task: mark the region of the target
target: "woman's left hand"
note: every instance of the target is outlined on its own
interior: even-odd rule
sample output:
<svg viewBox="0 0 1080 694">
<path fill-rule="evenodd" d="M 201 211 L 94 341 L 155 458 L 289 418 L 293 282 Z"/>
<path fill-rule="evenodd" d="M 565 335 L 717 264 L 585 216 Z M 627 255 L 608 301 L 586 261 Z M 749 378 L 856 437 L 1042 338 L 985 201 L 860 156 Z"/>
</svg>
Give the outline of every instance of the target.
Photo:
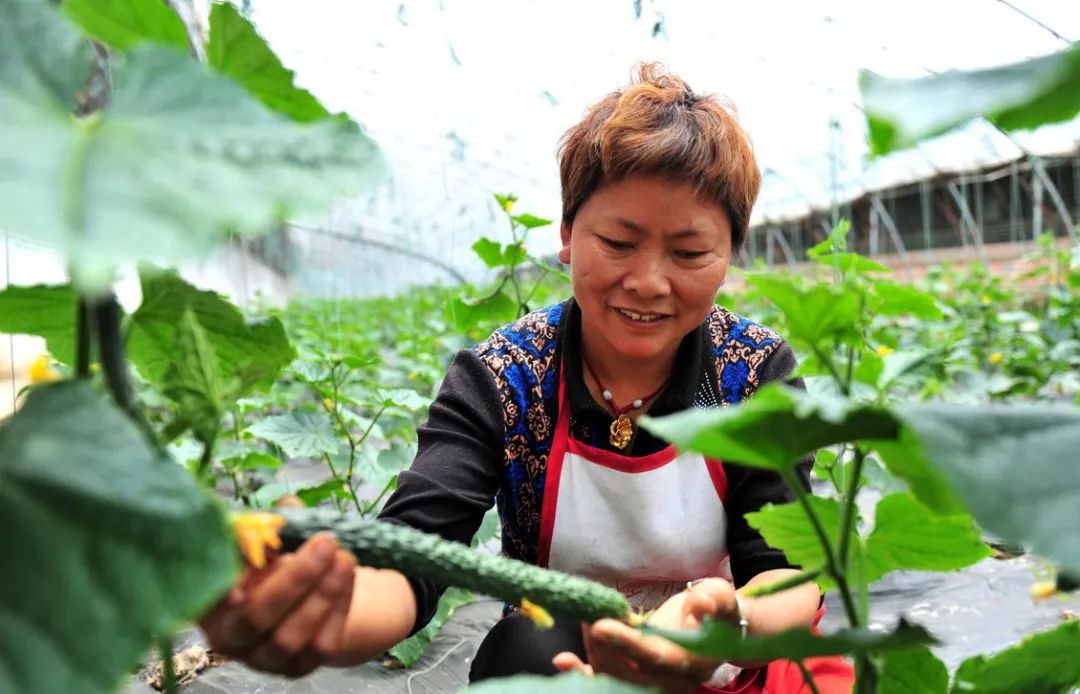
<svg viewBox="0 0 1080 694">
<path fill-rule="evenodd" d="M 690 692 L 709 679 L 722 662 L 697 657 L 671 642 L 658 636 L 643 635 L 641 631 L 617 620 L 606 619 L 582 626 L 588 664 L 571 652 L 559 653 L 552 662 L 559 671 L 579 671 L 588 675 L 604 673 L 622 680 L 659 688 L 671 694 Z M 735 600 L 735 590 L 730 582 L 719 578 L 705 580 L 670 598 L 649 617 L 648 624 L 669 629 L 696 629 L 706 615 L 737 622 L 738 609 Z"/>
</svg>

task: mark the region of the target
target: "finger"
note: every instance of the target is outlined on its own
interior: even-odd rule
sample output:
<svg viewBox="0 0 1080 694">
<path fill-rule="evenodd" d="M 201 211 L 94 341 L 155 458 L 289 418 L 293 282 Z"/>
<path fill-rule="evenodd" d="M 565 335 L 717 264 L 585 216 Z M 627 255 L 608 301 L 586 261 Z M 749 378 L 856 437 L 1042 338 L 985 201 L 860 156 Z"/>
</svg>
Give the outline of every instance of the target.
<svg viewBox="0 0 1080 694">
<path fill-rule="evenodd" d="M 214 605 L 212 609 L 202 616 L 199 621 L 199 626 L 203 631 L 211 649 L 222 654 L 233 654 L 237 648 L 238 635 L 230 627 L 230 623 L 242 614 L 243 592 L 239 587 L 233 587 L 227 594 Z"/>
<path fill-rule="evenodd" d="M 596 673 L 604 673 L 623 680 L 640 684 L 652 684 L 651 680 L 647 679 L 632 660 L 621 653 L 619 649 L 613 646 L 605 632 L 617 625 L 627 626 L 613 620 L 601 620 L 595 624 L 586 626 L 584 633 L 588 662 Z M 604 624 L 609 622 L 614 624 Z"/>
<path fill-rule="evenodd" d="M 718 663 L 697 658 L 672 642 L 656 636 L 643 636 L 640 631 L 614 620 L 603 620 L 610 623 L 598 623 L 593 635 L 597 641 L 605 644 L 635 664 L 635 669 L 645 677 L 669 679 L 673 677 L 680 679 L 689 679 L 698 682 L 708 679 Z"/>
<path fill-rule="evenodd" d="M 287 677 L 298 678 L 308 674 L 320 666 L 325 662 L 323 657 L 319 654 L 312 651 L 305 651 L 287 662 L 285 666 L 280 672 Z"/>
<path fill-rule="evenodd" d="M 349 569 L 349 578 L 345 586 L 338 596 L 327 619 L 313 641 L 311 648 L 325 657 L 329 657 L 340 652 L 345 644 L 345 628 L 351 607 L 357 579 L 355 568 L 355 559 L 348 552 L 339 552 L 338 561 L 347 564 Z"/>
<path fill-rule="evenodd" d="M 256 629 L 266 633 L 274 628 L 286 614 L 290 613 L 299 602 L 312 592 L 327 573 L 332 569 L 337 548 L 336 540 L 328 534 L 319 534 L 306 541 L 295 554 L 283 556 L 275 563 L 272 573 L 254 587 L 249 590 L 247 618 Z"/>
<path fill-rule="evenodd" d="M 704 617 L 709 616 L 727 618 L 736 611 L 734 585 L 722 578 L 710 578 L 698 583 L 688 592 L 684 605 L 686 619 L 699 623 Z"/>
<path fill-rule="evenodd" d="M 552 660 L 553 665 L 561 672 L 569 672 L 574 671 L 589 675 L 591 675 L 587 664 L 576 654 L 572 652 L 560 652 Z"/>
<path fill-rule="evenodd" d="M 246 592 L 241 588 L 234 588 L 229 594 L 204 621 L 202 625 L 212 649 L 217 652 L 230 657 L 241 657 L 265 637 L 265 632 L 252 624 L 247 615 L 248 605 Z"/>
<path fill-rule="evenodd" d="M 283 652 L 291 658 L 305 650 L 313 643 L 330 616 L 334 607 L 338 605 L 342 594 L 349 593 L 354 579 L 354 568 L 346 559 L 336 559 L 332 571 L 325 574 L 312 593 L 302 600 L 292 612 L 285 616 L 273 632 L 270 641 L 279 652 Z"/>
<path fill-rule="evenodd" d="M 305 504 L 298 496 L 292 495 L 285 495 L 278 499 L 273 505 L 275 508 L 305 508 Z"/>
</svg>

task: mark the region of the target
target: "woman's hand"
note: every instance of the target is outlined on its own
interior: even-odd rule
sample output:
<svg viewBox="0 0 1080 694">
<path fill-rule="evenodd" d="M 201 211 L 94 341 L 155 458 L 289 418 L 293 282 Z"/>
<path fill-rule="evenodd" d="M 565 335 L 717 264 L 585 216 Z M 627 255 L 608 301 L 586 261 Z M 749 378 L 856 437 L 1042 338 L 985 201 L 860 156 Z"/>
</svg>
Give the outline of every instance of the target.
<svg viewBox="0 0 1080 694">
<path fill-rule="evenodd" d="M 659 688 L 668 693 L 688 693 L 709 679 L 722 662 L 695 657 L 673 643 L 658 636 L 644 635 L 637 629 L 616 620 L 606 619 L 591 625 L 582 625 L 588 665 L 573 653 L 565 652 L 556 656 L 552 663 L 561 671 L 577 670 L 587 674 L 604 673 L 623 680 Z M 738 610 L 735 600 L 735 588 L 724 579 L 707 579 L 670 598 L 649 617 L 648 624 L 669 629 L 696 629 L 706 615 L 738 622 Z"/>
<path fill-rule="evenodd" d="M 263 569 L 248 569 L 241 582 L 199 622 L 212 649 L 225 655 L 239 659 L 254 669 L 296 677 L 304 675 L 323 664 L 341 649 L 355 581 L 355 560 L 349 553 L 339 549 L 335 538 L 327 533 L 312 536 L 296 553 L 273 556 Z"/>
</svg>

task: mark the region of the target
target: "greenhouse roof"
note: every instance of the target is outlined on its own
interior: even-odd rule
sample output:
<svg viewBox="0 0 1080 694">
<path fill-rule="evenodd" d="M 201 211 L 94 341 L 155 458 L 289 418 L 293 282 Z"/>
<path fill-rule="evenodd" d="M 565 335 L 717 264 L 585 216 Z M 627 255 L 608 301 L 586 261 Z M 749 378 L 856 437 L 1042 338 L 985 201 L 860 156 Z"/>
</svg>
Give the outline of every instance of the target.
<svg viewBox="0 0 1080 694">
<path fill-rule="evenodd" d="M 365 126 L 387 154 L 393 180 L 372 196 L 344 203 L 326 223 L 337 232 L 377 237 L 424 249 L 471 276 L 485 271 L 468 247 L 479 236 L 506 233 L 491 193 L 514 192 L 521 210 L 554 219 L 560 208 L 555 150 L 560 135 L 600 96 L 627 82 L 635 63 L 658 59 L 687 79 L 696 90 L 730 96 L 752 138 L 765 176 L 754 223 L 789 220 L 843 201 L 943 172 L 968 170 L 1016 159 L 1022 147 L 1044 155 L 1074 149 L 1080 129 L 1076 123 L 1009 140 L 979 123 L 910 151 L 868 163 L 864 121 L 856 80 L 860 68 L 891 77 L 917 77 L 944 70 L 987 67 L 1057 51 L 1080 34 L 1080 14 L 1059 0 L 913 0 L 885 5 L 854 0 L 788 0 L 766 3 L 705 3 L 694 0 L 412 0 L 396 3 L 343 3 L 336 0 L 260 0 L 249 3 L 253 20 L 298 79 L 332 109 L 347 111 Z M 541 228 L 529 242 L 538 254 L 556 250 L 559 236 Z"/>
</svg>

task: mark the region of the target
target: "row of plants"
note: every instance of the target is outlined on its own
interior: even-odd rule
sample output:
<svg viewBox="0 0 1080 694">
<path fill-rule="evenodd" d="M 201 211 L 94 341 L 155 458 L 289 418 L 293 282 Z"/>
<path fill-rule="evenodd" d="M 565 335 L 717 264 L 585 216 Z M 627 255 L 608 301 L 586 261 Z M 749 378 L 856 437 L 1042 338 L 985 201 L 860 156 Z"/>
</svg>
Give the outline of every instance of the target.
<svg viewBox="0 0 1080 694">
<path fill-rule="evenodd" d="M 1 227 L 53 245 L 69 262 L 69 284 L 9 288 L 0 293 L 0 331 L 42 335 L 57 362 L 57 382 L 35 385 L 0 433 L 0 521 L 14 530 L 0 538 L 7 568 L 0 600 L 0 689 L 16 691 L 112 691 L 152 643 L 166 650 L 172 631 L 204 610 L 236 580 L 242 565 L 227 518 L 230 510 L 268 506 L 285 493 L 346 518 L 375 515 L 413 454 L 414 432 L 453 352 L 515 316 L 568 294 L 563 274 L 527 252 L 527 234 L 549 221 L 515 211 L 512 195 L 496 196 L 510 226 L 510 243 L 481 238 L 473 249 L 498 274 L 493 287 L 426 288 L 406 296 L 365 301 L 298 302 L 286 309 L 249 316 L 222 297 L 191 285 L 167 265 L 202 256 L 240 234 L 256 233 L 329 204 L 337 188 L 357 193 L 382 175 L 378 151 L 355 124 L 302 91 L 245 18 L 230 5 L 213 5 L 206 39 L 157 0 L 67 0 L 58 8 L 40 0 L 0 0 Z M 1056 288 L 1030 295 L 978 272 L 942 270 L 928 292 L 896 283 L 873 261 L 848 252 L 842 225 L 814 251 L 822 277 L 749 275 L 750 295 L 725 301 L 781 329 L 803 355 L 802 369 L 814 385 L 809 396 L 770 386 L 742 408 L 677 415 L 647 424 L 682 447 L 791 474 L 791 461 L 819 448 L 819 474 L 832 481 L 836 494 L 763 509 L 752 520 L 769 541 L 806 569 L 800 578 L 838 591 L 850 628 L 815 640 L 800 632 L 744 641 L 724 624 L 705 624 L 700 632 L 665 636 L 713 657 L 765 659 L 851 652 L 858 665 L 860 691 L 947 691 L 951 677 L 929 649 L 931 634 L 905 622 L 885 634 L 867 626 L 868 583 L 894 569 L 953 571 L 988 555 L 979 529 L 1033 550 L 1067 571 L 1080 571 L 1080 552 L 1065 520 L 1076 506 L 1076 469 L 1068 464 L 1080 437 L 1080 413 L 1060 402 L 1025 406 L 987 401 L 1075 398 L 1076 350 L 1060 346 L 1077 336 L 1076 268 L 1050 264 Z M 1076 651 L 1080 631 L 1074 621 L 992 657 L 970 659 L 951 679 L 956 691 L 1058 691 L 1080 680 L 1073 663 L 1049 658 Z M 874 465 L 905 487 L 880 501 L 872 528 L 862 526 L 854 502 Z M 110 290 L 118 267 L 139 263 L 142 303 L 126 315 Z M 325 482 L 285 485 L 282 468 L 320 464 Z M 967 372 L 1007 377 L 1010 385 L 980 389 L 959 385 Z M 437 625 L 395 651 L 403 663 L 416 659 Z M 439 611 L 444 616 L 468 595 L 454 590 Z M 550 683 L 577 692 L 586 685 L 572 678 Z M 495 534 L 488 521 L 477 542 Z"/>
</svg>

